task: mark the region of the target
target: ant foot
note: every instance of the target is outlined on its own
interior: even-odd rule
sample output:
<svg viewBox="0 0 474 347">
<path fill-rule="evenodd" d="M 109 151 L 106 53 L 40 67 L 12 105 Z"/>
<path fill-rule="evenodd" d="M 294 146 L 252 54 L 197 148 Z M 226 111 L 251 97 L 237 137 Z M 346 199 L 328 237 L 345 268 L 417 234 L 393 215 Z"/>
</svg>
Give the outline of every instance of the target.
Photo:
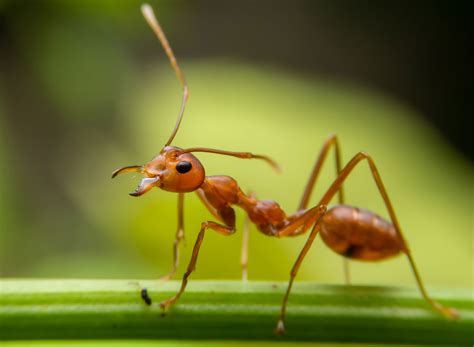
<svg viewBox="0 0 474 347">
<path fill-rule="evenodd" d="M 174 297 L 171 298 L 163 301 L 159 303 L 161 310 L 162 308 L 162 316 L 166 315 L 166 314 L 170 307 L 174 304 L 177 299 L 175 295 Z"/>
<path fill-rule="evenodd" d="M 141 291 L 141 297 L 144 302 L 149 306 L 152 304 L 152 300 L 150 296 L 149 297 L 148 292 L 146 288 L 143 288 Z"/>
<path fill-rule="evenodd" d="M 435 303 L 435 309 L 437 310 L 443 315 L 448 318 L 453 319 L 457 319 L 459 318 L 459 314 L 457 310 L 453 308 L 445 307 L 442 305 L 438 303 Z"/>
<path fill-rule="evenodd" d="M 447 317 L 453 319 L 459 319 L 460 315 L 458 311 L 456 309 L 447 307 L 443 307 L 442 313 Z"/>
<path fill-rule="evenodd" d="M 277 324 L 277 328 L 276 326 L 275 333 L 279 336 L 280 336 L 284 335 L 285 331 L 285 328 L 284 323 L 282 319 L 279 319 L 278 323 Z"/>
</svg>

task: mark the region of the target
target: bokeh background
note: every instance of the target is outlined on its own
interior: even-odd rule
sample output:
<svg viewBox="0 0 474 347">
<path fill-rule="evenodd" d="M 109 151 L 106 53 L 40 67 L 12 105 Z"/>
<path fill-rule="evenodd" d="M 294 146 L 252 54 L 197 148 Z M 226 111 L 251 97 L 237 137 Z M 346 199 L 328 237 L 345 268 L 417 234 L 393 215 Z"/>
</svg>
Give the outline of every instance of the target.
<svg viewBox="0 0 474 347">
<path fill-rule="evenodd" d="M 182 147 L 201 146 L 269 154 L 285 168 L 279 176 L 262 162 L 199 154 L 209 174 L 228 174 L 236 178 L 244 190 L 254 190 L 260 198 L 277 200 L 290 213 L 297 205 L 319 148 L 330 132 L 339 134 L 345 161 L 362 149 L 374 156 L 427 286 L 471 287 L 473 272 L 473 230 L 472 99 L 468 94 L 472 65 L 467 58 L 467 10 L 462 3 L 410 2 L 362 4 L 350 1 L 151 1 L 189 82 L 191 96 L 185 118 L 174 144 Z M 176 227 L 176 194 L 155 190 L 138 199 L 127 196 L 137 185 L 140 177 L 128 174 L 111 181 L 110 172 L 121 166 L 144 163 L 158 153 L 175 123 L 182 91 L 161 47 L 139 13 L 140 1 L 72 0 L 26 1 L 0 0 L 0 264 L 3 277 L 110 278 L 158 278 L 171 268 L 172 244 Z M 272 239 L 251 229 L 249 279 L 286 280 L 292 264 L 306 238 Z M 239 279 L 241 234 L 226 238 L 209 232 L 204 243 L 194 278 Z M 354 283 L 385 284 L 415 286 L 406 258 L 401 257 L 379 264 L 352 263 Z M 342 261 L 318 240 L 304 263 L 299 279 L 342 284 Z M 362 165 L 346 183 L 349 203 L 387 215 L 366 165 Z M 181 274 L 187 262 L 201 222 L 211 217 L 194 194 L 185 196 L 186 246 L 182 248 Z M 315 203 L 335 175 L 332 154 L 311 201 Z M 240 229 L 243 215 L 238 211 Z"/>
</svg>

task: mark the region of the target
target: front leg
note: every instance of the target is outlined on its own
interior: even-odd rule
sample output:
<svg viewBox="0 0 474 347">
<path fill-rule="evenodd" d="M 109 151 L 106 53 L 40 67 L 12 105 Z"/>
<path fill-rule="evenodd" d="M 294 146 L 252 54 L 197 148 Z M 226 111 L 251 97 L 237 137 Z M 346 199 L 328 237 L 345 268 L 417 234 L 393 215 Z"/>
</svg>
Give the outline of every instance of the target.
<svg viewBox="0 0 474 347">
<path fill-rule="evenodd" d="M 184 193 L 178 193 L 178 224 L 175 239 L 173 245 L 173 266 L 170 272 L 159 279 L 167 281 L 171 279 L 174 275 L 179 265 L 180 254 L 179 249 L 180 242 L 184 240 Z"/>
<path fill-rule="evenodd" d="M 174 296 L 168 299 L 161 302 L 160 305 L 164 313 L 178 300 L 184 291 L 186 287 L 188 282 L 188 278 L 195 269 L 196 263 L 200 248 L 204 238 L 205 233 L 207 229 L 212 229 L 225 236 L 235 233 L 235 226 L 227 226 L 216 223 L 217 222 L 208 221 L 202 223 L 201 228 L 195 243 L 193 250 L 192 256 L 187 269 L 183 277 L 180 289 Z"/>
</svg>

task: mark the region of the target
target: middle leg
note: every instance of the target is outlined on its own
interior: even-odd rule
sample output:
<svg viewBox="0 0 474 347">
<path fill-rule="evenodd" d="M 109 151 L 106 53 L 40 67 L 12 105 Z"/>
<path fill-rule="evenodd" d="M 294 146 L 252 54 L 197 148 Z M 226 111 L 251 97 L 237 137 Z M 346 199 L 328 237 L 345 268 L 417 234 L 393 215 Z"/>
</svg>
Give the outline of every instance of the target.
<svg viewBox="0 0 474 347">
<path fill-rule="evenodd" d="M 299 205 L 297 210 L 303 210 L 307 208 L 310 198 L 315 186 L 324 162 L 327 157 L 328 153 L 332 146 L 334 146 L 335 154 L 336 174 L 339 175 L 342 168 L 342 158 L 340 146 L 337 135 L 333 134 L 332 133 L 324 143 L 321 149 L 311 173 Z M 350 275 L 349 261 L 347 258 L 343 258 L 343 270 L 345 282 L 346 284 L 350 284 L 351 280 Z M 341 186 L 337 193 L 338 195 L 338 201 L 342 206 L 345 202 L 345 197 L 342 185 Z"/>
<path fill-rule="evenodd" d="M 242 277 L 242 281 L 246 282 L 248 279 L 248 250 L 249 242 L 250 222 L 250 218 L 246 214 L 244 221 L 242 233 L 242 237 L 241 258 L 241 265 Z"/>
<path fill-rule="evenodd" d="M 248 281 L 248 258 L 249 236 L 251 224 L 250 218 L 248 214 L 246 214 L 244 221 L 242 233 L 241 259 L 242 281 Z M 248 195 L 251 199 L 256 198 L 255 193 L 251 191 Z"/>
<path fill-rule="evenodd" d="M 311 220 L 315 220 L 313 227 L 310 234 L 293 267 L 290 274 L 290 278 L 288 286 L 284 296 L 283 303 L 281 307 L 280 316 L 277 324 L 276 333 L 281 336 L 284 332 L 284 321 L 286 313 L 286 309 L 290 292 L 295 278 L 302 263 L 305 256 L 309 250 L 312 244 L 320 229 L 321 222 L 323 217 L 327 210 L 327 205 L 320 205 L 310 210 L 314 210 L 314 216 L 311 216 Z"/>
<path fill-rule="evenodd" d="M 169 273 L 161 277 L 161 281 L 162 280 L 166 281 L 171 279 L 175 274 L 179 265 L 180 256 L 179 247 L 181 242 L 185 239 L 184 228 L 184 193 L 178 193 L 178 224 L 174 242 L 173 245 L 173 267 Z"/>
</svg>

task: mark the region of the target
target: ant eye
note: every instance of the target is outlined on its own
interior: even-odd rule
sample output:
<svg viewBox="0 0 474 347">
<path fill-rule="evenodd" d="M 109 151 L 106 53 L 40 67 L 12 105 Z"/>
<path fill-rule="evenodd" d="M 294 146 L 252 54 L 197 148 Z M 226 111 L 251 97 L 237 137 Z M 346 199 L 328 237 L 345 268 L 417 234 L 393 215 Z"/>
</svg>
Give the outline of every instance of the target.
<svg viewBox="0 0 474 347">
<path fill-rule="evenodd" d="M 176 165 L 176 169 L 178 172 L 183 174 L 188 172 L 192 169 L 192 165 L 190 162 L 186 161 L 181 161 Z"/>
</svg>

